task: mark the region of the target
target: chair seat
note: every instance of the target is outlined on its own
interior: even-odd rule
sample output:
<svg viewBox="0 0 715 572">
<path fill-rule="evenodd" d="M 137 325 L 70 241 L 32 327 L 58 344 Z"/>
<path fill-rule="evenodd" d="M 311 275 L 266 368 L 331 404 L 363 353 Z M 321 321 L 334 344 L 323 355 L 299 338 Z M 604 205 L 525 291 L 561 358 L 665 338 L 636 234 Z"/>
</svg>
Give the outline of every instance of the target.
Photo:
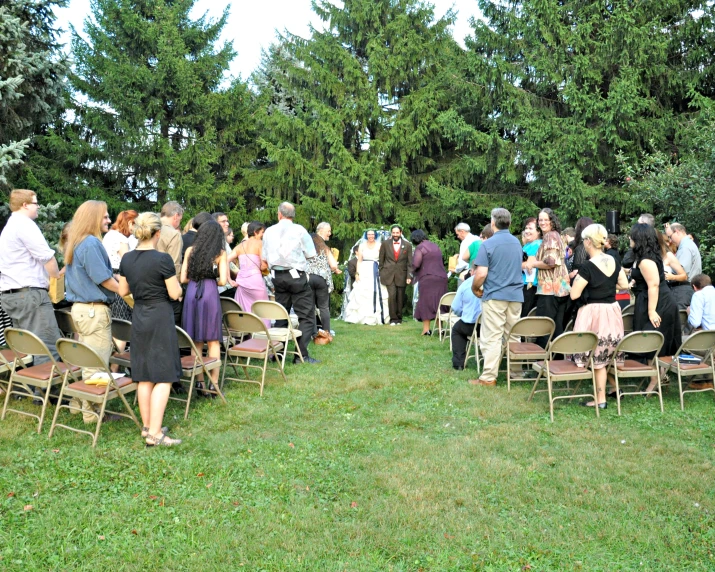
<svg viewBox="0 0 715 572">
<path fill-rule="evenodd" d="M 181 358 L 181 366 L 183 370 L 189 370 L 193 369 L 195 362 L 195 356 L 189 355 Z M 208 366 L 215 363 L 215 362 L 220 361 L 215 357 L 203 357 L 203 362 L 205 366 Z"/>
<path fill-rule="evenodd" d="M 517 355 L 526 355 L 537 354 L 544 355 L 546 352 L 546 350 L 537 344 L 533 343 L 523 342 L 510 342 L 508 346 L 510 353 Z"/>
<path fill-rule="evenodd" d="M 15 359 L 15 355 L 13 351 L 9 349 L 4 349 L 6 350 L 0 350 L 0 354 L 2 354 L 2 356 L 7 362 L 11 362 Z M 27 354 L 19 353 L 18 352 L 19 359 L 23 360 L 28 357 Z"/>
<path fill-rule="evenodd" d="M 616 365 L 618 372 L 635 372 L 642 371 L 646 373 L 653 372 L 654 368 L 646 364 L 633 360 L 627 359 L 621 364 Z"/>
<path fill-rule="evenodd" d="M 268 348 L 268 343 L 267 339 L 261 339 L 253 337 L 255 338 L 247 340 L 228 349 L 228 352 L 239 352 L 264 353 Z M 276 341 L 271 341 L 272 347 L 277 350 L 282 348 L 283 343 Z"/>
<path fill-rule="evenodd" d="M 570 360 L 553 360 L 549 362 L 549 372 L 554 375 L 566 375 L 582 373 L 590 373 L 590 370 L 584 367 L 579 367 L 577 364 Z M 543 369 L 544 361 L 534 363 L 535 369 L 539 370 Z"/>
<path fill-rule="evenodd" d="M 291 336 L 291 332 L 290 328 L 279 328 L 273 327 L 268 329 L 269 334 L 272 338 L 277 337 L 284 338 L 288 338 Z M 262 332 L 257 332 L 253 334 L 253 339 L 266 339 L 266 334 Z M 302 335 L 302 331 L 295 329 L 293 331 L 296 338 L 301 337 Z"/>
<path fill-rule="evenodd" d="M 40 381 L 46 381 L 50 379 L 52 369 L 52 365 L 51 361 L 46 363 L 26 368 L 16 374 L 22 377 L 33 379 Z M 64 374 L 68 368 L 66 364 L 62 363 L 57 363 L 57 368 L 59 371 L 59 375 Z M 72 372 L 76 372 L 82 369 L 76 366 L 70 366 L 69 369 Z"/>
<path fill-rule="evenodd" d="M 710 371 L 710 367 L 706 363 L 694 364 L 684 364 L 674 360 L 674 356 L 665 356 L 660 358 L 659 356 L 658 361 L 667 367 L 671 367 L 676 370 L 678 369 L 685 370 L 702 370 L 708 372 Z"/>
<path fill-rule="evenodd" d="M 82 381 L 78 381 L 68 385 L 67 389 L 84 393 L 91 395 L 98 396 L 104 395 L 107 388 L 107 385 L 88 385 Z M 122 378 L 115 379 L 114 382 L 118 388 L 122 388 L 133 383 L 132 379 L 128 377 L 120 377 Z"/>
</svg>

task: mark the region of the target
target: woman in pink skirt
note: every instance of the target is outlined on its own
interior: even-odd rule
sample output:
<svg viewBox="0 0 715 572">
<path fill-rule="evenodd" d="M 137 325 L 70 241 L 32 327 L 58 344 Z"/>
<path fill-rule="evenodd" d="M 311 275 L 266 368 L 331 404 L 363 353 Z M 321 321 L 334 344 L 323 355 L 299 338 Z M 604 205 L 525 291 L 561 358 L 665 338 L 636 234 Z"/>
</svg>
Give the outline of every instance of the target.
<svg viewBox="0 0 715 572">
<path fill-rule="evenodd" d="M 574 326 L 574 331 L 586 331 L 595 332 L 598 336 L 598 344 L 593 359 L 597 392 L 597 402 L 584 402 L 582 405 L 604 409 L 607 407 L 606 396 L 607 366 L 624 334 L 624 329 L 620 307 L 615 299 L 616 291 L 628 289 L 628 281 L 618 261 L 603 252 L 603 248 L 608 236 L 605 228 L 599 224 L 591 224 L 584 229 L 582 234 L 584 246 L 589 259 L 581 266 L 571 288 L 570 296 L 572 300 L 578 300 L 580 306 Z M 589 356 L 585 354 L 577 354 L 572 357 L 579 365 L 585 365 Z"/>
<path fill-rule="evenodd" d="M 262 237 L 265 230 L 265 224 L 255 221 L 248 224 L 247 232 L 248 238 L 235 247 L 233 251 L 238 260 L 239 272 L 236 278 L 237 286 L 235 300 L 245 312 L 252 312 L 252 306 L 255 301 L 268 300 L 268 293 L 262 272 L 267 269 L 267 264 L 262 258 Z M 264 320 L 266 327 L 270 328 L 270 320 Z"/>
</svg>

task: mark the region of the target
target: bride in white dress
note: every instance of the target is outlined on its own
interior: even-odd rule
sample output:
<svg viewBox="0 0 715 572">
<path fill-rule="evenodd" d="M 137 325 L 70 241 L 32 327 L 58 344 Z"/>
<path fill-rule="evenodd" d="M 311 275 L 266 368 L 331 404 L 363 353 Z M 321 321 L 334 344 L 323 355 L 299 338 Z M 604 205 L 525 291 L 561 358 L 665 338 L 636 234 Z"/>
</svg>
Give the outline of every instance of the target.
<svg viewBox="0 0 715 572">
<path fill-rule="evenodd" d="M 376 232 L 370 229 L 366 234 L 366 241 L 361 244 L 358 250 L 357 257 L 358 262 L 355 282 L 352 287 L 344 316 L 345 322 L 369 325 L 389 324 L 388 294 L 385 286 L 380 283 L 379 279 L 378 266 L 380 243 L 376 241 Z"/>
</svg>

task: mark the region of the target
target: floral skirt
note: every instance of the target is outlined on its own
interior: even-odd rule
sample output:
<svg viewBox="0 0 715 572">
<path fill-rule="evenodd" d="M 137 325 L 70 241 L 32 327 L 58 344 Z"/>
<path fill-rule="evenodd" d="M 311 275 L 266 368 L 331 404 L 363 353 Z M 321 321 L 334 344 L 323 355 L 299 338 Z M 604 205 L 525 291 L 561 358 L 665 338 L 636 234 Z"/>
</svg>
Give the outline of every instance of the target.
<svg viewBox="0 0 715 572">
<path fill-rule="evenodd" d="M 594 303 L 585 305 L 579 309 L 574 325 L 573 332 L 590 331 L 596 333 L 598 337 L 598 344 L 593 358 L 594 370 L 606 367 L 612 358 L 616 348 L 624 336 L 624 329 L 621 311 L 619 304 L 615 302 L 611 304 Z M 572 359 L 580 366 L 585 366 L 588 361 L 588 353 L 573 354 Z M 619 354 L 617 361 L 622 363 L 624 356 Z"/>
</svg>

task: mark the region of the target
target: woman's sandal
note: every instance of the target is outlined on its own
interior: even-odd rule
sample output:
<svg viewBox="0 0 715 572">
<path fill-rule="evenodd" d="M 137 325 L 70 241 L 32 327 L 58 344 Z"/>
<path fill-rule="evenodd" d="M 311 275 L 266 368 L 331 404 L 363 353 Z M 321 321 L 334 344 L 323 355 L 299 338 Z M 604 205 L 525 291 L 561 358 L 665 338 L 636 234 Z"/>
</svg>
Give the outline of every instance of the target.
<svg viewBox="0 0 715 572">
<path fill-rule="evenodd" d="M 149 428 L 145 426 L 143 426 L 141 430 L 141 436 L 142 438 L 146 438 L 149 434 Z M 160 432 L 166 434 L 168 431 L 168 427 L 162 427 Z"/>
<path fill-rule="evenodd" d="M 174 439 L 167 436 L 163 431 L 158 438 L 151 435 L 147 435 L 146 440 L 146 447 L 163 446 L 175 446 L 181 444 L 182 440 L 178 439 Z"/>
</svg>

